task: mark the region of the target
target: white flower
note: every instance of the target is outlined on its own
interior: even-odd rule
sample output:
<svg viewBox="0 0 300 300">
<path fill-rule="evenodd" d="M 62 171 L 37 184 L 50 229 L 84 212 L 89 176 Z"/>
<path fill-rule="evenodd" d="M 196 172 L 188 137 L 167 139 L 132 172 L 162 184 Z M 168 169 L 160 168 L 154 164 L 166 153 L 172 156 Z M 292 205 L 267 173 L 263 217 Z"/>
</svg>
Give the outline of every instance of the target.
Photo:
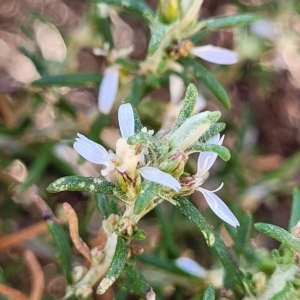
<svg viewBox="0 0 300 300">
<path fill-rule="evenodd" d="M 146 147 L 141 147 L 138 153 L 135 146 L 127 144 L 127 138 L 134 134 L 134 113 L 130 104 L 122 104 L 119 109 L 118 116 L 119 124 L 122 137 L 117 141 L 116 148 L 116 154 L 110 153 L 102 146 L 90 140 L 81 134 L 78 133 L 78 137 L 74 143 L 74 147 L 77 152 L 87 160 L 97 164 L 105 165 L 105 168 L 100 173 L 105 176 L 115 169 L 122 173 L 126 172 L 129 176 L 137 170 L 144 179 L 158 183 L 176 191 L 177 192 L 181 187 L 178 181 L 169 174 L 162 171 L 156 168 L 145 165 L 144 159 L 145 159 L 144 155 L 147 151 Z"/>
<path fill-rule="evenodd" d="M 191 53 L 198 57 L 199 57 L 209 62 L 224 65 L 228 65 L 236 63 L 238 60 L 238 56 L 236 52 L 235 51 L 211 45 L 206 45 L 204 46 L 194 47 L 191 51 Z"/>
<path fill-rule="evenodd" d="M 224 221 L 231 225 L 235 227 L 239 226 L 239 222 L 227 206 L 215 193 L 222 188 L 223 184 L 217 189 L 213 191 L 210 191 L 201 187 L 209 170 L 212 166 L 216 160 L 218 155 L 212 152 L 203 152 L 199 154 L 198 162 L 198 166 L 197 173 L 194 175 L 195 179 L 194 185 L 197 191 L 202 193 L 207 203 L 216 215 Z M 221 139 L 219 134 L 216 135 L 207 142 L 213 144 L 221 145 L 224 139 L 224 135 Z"/>
<path fill-rule="evenodd" d="M 175 260 L 175 262 L 176 266 L 181 269 L 187 273 L 200 278 L 204 278 L 207 276 L 207 272 L 205 268 L 204 268 L 195 261 L 188 257 L 180 257 Z"/>
<path fill-rule="evenodd" d="M 105 70 L 103 78 L 100 85 L 98 99 L 98 107 L 101 113 L 107 114 L 110 112 L 115 100 L 117 94 L 118 88 L 119 76 L 118 71 L 118 67 L 114 66 L 110 66 L 112 67 L 109 67 Z"/>
</svg>

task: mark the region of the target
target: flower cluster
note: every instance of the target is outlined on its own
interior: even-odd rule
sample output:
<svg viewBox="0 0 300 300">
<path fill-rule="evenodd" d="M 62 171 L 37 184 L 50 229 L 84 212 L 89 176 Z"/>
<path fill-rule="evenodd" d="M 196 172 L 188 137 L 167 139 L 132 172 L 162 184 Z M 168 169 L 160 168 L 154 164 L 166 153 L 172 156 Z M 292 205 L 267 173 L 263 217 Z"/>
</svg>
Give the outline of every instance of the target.
<svg viewBox="0 0 300 300">
<path fill-rule="evenodd" d="M 74 144 L 75 150 L 88 161 L 105 166 L 100 173 L 105 176 L 115 170 L 117 184 L 133 204 L 143 191 L 146 182 L 156 183 L 160 188 L 155 196 L 172 201 L 172 197 L 190 194 L 196 190 L 202 193 L 208 204 L 217 216 L 234 227 L 238 226 L 239 222 L 226 205 L 215 193 L 223 186 L 213 192 L 201 187 L 209 172 L 209 170 L 217 159 L 218 154 L 208 151 L 200 153 L 198 161 L 198 169 L 196 174 L 192 176 L 184 172 L 184 167 L 188 159 L 188 155 L 194 147 L 195 149 L 203 144 L 207 146 L 221 147 L 224 137 L 220 138 L 219 132 L 200 145 L 198 140 L 205 134 L 209 133 L 212 125 L 220 118 L 220 112 L 204 112 L 186 118 L 187 111 L 192 112 L 190 103 L 186 100 L 173 129 L 159 131 L 156 135 L 146 129 L 136 125 L 136 115 L 130 103 L 120 105 L 118 116 L 121 135 L 116 144 L 116 153 L 110 153 L 102 146 L 79 134 Z M 186 99 L 190 100 L 188 95 L 192 93 L 193 104 L 195 104 L 197 97 L 194 85 L 189 85 Z"/>
</svg>

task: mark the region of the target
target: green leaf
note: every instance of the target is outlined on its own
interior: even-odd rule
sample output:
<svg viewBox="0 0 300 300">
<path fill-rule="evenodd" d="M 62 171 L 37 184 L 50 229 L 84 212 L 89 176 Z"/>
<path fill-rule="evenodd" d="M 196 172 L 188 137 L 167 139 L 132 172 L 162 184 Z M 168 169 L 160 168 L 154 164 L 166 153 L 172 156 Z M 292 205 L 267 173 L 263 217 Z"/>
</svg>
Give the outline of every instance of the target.
<svg viewBox="0 0 300 300">
<path fill-rule="evenodd" d="M 203 297 L 203 300 L 214 300 L 215 298 L 215 292 L 214 288 L 212 284 L 209 284 L 205 290 Z"/>
<path fill-rule="evenodd" d="M 129 264 L 125 264 L 124 270 L 131 283 L 133 283 L 134 287 L 135 287 L 135 291 L 138 295 L 143 296 L 144 296 L 150 293 L 154 293 L 152 288 L 146 280 L 139 270 Z"/>
<path fill-rule="evenodd" d="M 98 193 L 96 193 L 95 196 L 96 203 L 99 210 L 103 219 L 106 219 L 110 216 L 108 215 L 114 214 L 121 215 L 122 213 L 117 201 L 115 201 L 117 200 L 113 197 Z"/>
<path fill-rule="evenodd" d="M 250 234 L 252 226 L 252 216 L 250 212 L 246 212 L 241 220 L 241 222 L 240 226 L 237 230 L 237 233 L 235 239 L 235 243 L 234 248 L 237 254 L 241 254 L 247 246 L 248 245 L 248 241 Z"/>
<path fill-rule="evenodd" d="M 43 145 L 41 149 L 37 149 L 39 150 L 39 154 L 36 158 L 32 165 L 30 167 L 29 173 L 25 181 L 18 186 L 18 190 L 21 191 L 25 190 L 33 184 L 38 182 L 45 170 L 49 162 L 50 158 L 50 154 L 51 146 L 53 146 L 48 144 L 50 143 L 47 143 Z"/>
<path fill-rule="evenodd" d="M 31 52 L 31 51 L 26 48 L 22 46 L 21 45 L 20 50 L 27 58 L 29 58 L 34 65 L 38 73 L 42 76 L 47 74 L 47 69 L 44 62 L 39 54 Z"/>
<path fill-rule="evenodd" d="M 225 123 L 219 122 L 216 123 L 211 125 L 209 129 L 199 138 L 198 142 L 200 143 L 204 143 L 208 141 L 208 140 L 216 135 L 225 129 L 226 126 Z"/>
<path fill-rule="evenodd" d="M 286 300 L 295 299 L 299 299 L 295 293 L 295 288 L 294 288 L 292 283 L 291 282 L 287 282 L 283 289 L 278 293 L 271 298 L 269 299 L 272 300 Z"/>
<path fill-rule="evenodd" d="M 221 236 L 217 233 L 215 233 L 215 243 L 214 247 L 222 264 L 226 270 L 231 280 L 233 280 L 236 289 L 240 292 L 245 290 L 243 283 L 244 276 L 242 272 L 239 270 L 228 251 L 228 250 Z"/>
<path fill-rule="evenodd" d="M 182 125 L 185 121 L 187 118 L 191 117 L 198 97 L 198 91 L 195 85 L 193 84 L 189 84 L 186 91 L 185 97 L 182 108 L 180 112 L 172 129 L 172 132 Z"/>
<path fill-rule="evenodd" d="M 139 104 L 142 99 L 145 88 L 145 79 L 141 76 L 136 76 L 133 80 L 131 86 L 130 94 L 128 96 L 125 100 L 124 102 L 126 103 L 130 103 L 133 107 L 135 107 Z"/>
<path fill-rule="evenodd" d="M 160 23 L 158 23 L 153 27 L 151 29 L 151 36 L 148 48 L 148 55 L 151 56 L 156 52 L 166 36 L 168 35 L 168 31 L 170 30 L 171 26 Z"/>
<path fill-rule="evenodd" d="M 60 75 L 44 76 L 41 78 L 33 82 L 32 83 L 33 86 L 43 86 L 54 85 L 65 86 L 69 86 L 76 85 L 74 86 L 83 85 L 99 85 L 101 81 L 102 77 L 98 74 L 76 73 L 78 74 L 66 74 Z"/>
<path fill-rule="evenodd" d="M 214 246 L 215 242 L 215 237 L 214 233 L 212 229 L 198 210 L 189 200 L 184 197 L 175 197 L 174 200 L 176 204 L 176 207 L 186 216 L 200 229 L 203 234 L 207 244 L 210 247 Z"/>
<path fill-rule="evenodd" d="M 200 152 L 213 152 L 219 155 L 224 161 L 228 161 L 230 159 L 231 155 L 229 151 L 226 147 L 214 144 L 200 143 L 196 143 L 187 149 L 186 150 L 187 153 Z"/>
<path fill-rule="evenodd" d="M 101 193 L 111 195 L 113 194 L 113 189 L 115 188 L 115 184 L 100 178 L 89 177 L 79 176 L 67 176 L 56 180 L 47 187 L 47 191 L 50 193 L 54 193 L 64 191 L 75 191 L 90 192 Z"/>
<path fill-rule="evenodd" d="M 256 223 L 254 226 L 257 230 L 279 241 L 280 242 L 292 251 L 298 253 L 300 253 L 300 241 L 298 238 L 294 237 L 289 233 L 285 230 L 280 227 L 271 224 L 261 223 Z"/>
<path fill-rule="evenodd" d="M 114 43 L 112 34 L 111 29 L 111 22 L 110 18 L 103 18 L 99 17 L 101 18 L 97 18 L 100 33 L 103 37 L 104 41 L 109 44 L 109 49 L 115 48 L 114 47 Z M 99 9 L 98 7 L 97 9 Z M 101 12 L 100 13 L 101 15 Z"/>
<path fill-rule="evenodd" d="M 135 202 L 134 207 L 134 214 L 140 214 L 151 202 L 159 190 L 160 189 L 160 185 L 156 183 L 148 181 L 147 181 L 145 185 L 143 186 L 141 191 L 138 196 L 138 197 Z"/>
<path fill-rule="evenodd" d="M 129 249 L 129 243 L 126 242 L 122 237 L 118 237 L 116 248 L 112 262 L 108 271 L 105 276 L 100 283 L 97 289 L 97 294 L 103 294 L 115 281 L 119 276 L 124 267 L 126 262 Z"/>
<path fill-rule="evenodd" d="M 206 111 L 195 115 L 189 118 L 176 130 L 172 133 L 170 135 L 168 138 L 170 142 L 170 146 L 174 149 L 178 149 L 185 150 L 195 143 L 199 139 L 202 134 L 208 130 L 210 126 L 214 123 L 221 117 L 221 113 L 217 111 L 212 112 Z"/>
<path fill-rule="evenodd" d="M 300 191 L 296 188 L 294 188 L 293 191 L 293 197 L 291 211 L 291 215 L 289 223 L 289 231 L 291 231 L 297 224 L 300 220 Z"/>
<path fill-rule="evenodd" d="M 134 116 L 134 124 L 135 122 L 134 132 L 137 133 L 141 131 L 143 127 L 143 124 L 142 124 L 138 113 L 135 107 L 133 106 L 132 105 Z"/>
<path fill-rule="evenodd" d="M 144 0 L 137 0 L 139 1 L 133 0 L 91 0 L 92 2 L 97 3 L 105 3 L 109 5 L 116 6 L 122 8 L 143 18 L 151 22 L 153 21 L 154 17 L 154 13 L 153 11 Z"/>
<path fill-rule="evenodd" d="M 71 251 L 70 242 L 68 237 L 61 226 L 56 222 L 54 221 L 47 221 L 47 225 L 49 230 L 53 237 L 57 248 L 57 256 L 59 260 L 65 277 L 68 283 L 68 284 L 72 284 L 72 278 L 71 274 L 72 270 Z"/>
<path fill-rule="evenodd" d="M 186 59 L 181 59 L 180 61 L 185 68 L 193 75 L 203 82 L 224 106 L 226 108 L 230 108 L 231 106 L 231 102 L 228 94 L 224 88 L 214 76 L 213 74 L 208 71 L 205 67 L 191 58 L 184 58 Z"/>
<path fill-rule="evenodd" d="M 205 20 L 201 21 L 204 23 L 204 30 L 216 30 L 224 28 L 242 26 L 249 24 L 253 22 L 261 19 L 261 16 L 257 14 L 251 13 L 241 13 L 243 14 L 238 14 L 231 16 L 220 17 L 216 18 L 212 18 Z"/>
</svg>

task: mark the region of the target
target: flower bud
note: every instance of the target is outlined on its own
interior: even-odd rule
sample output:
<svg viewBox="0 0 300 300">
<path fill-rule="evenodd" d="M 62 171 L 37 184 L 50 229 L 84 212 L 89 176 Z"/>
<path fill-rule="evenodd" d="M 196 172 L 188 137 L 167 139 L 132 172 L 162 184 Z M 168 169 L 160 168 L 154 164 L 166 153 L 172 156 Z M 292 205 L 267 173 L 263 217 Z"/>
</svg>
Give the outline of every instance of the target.
<svg viewBox="0 0 300 300">
<path fill-rule="evenodd" d="M 160 0 L 159 2 L 158 9 L 158 13 L 162 22 L 168 24 L 173 22 L 177 20 L 179 16 L 180 13 L 178 0 Z"/>
<path fill-rule="evenodd" d="M 161 170 L 172 175 L 173 176 L 178 178 L 184 171 L 184 167 L 188 159 L 188 155 L 183 151 L 179 150 L 173 150 L 169 155 L 160 165 L 160 170 Z"/>
<path fill-rule="evenodd" d="M 135 222 L 128 217 L 123 217 L 125 218 L 121 218 L 118 225 L 118 231 L 119 235 L 125 238 L 126 239 L 131 239 L 133 235 L 136 230 L 136 226 Z"/>
</svg>

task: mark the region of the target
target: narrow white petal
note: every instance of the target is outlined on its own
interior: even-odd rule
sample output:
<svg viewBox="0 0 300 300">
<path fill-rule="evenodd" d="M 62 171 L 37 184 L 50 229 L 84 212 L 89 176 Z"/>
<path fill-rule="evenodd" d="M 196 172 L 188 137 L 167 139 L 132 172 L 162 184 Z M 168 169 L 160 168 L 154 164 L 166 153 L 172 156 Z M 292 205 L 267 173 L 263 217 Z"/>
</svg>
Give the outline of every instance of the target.
<svg viewBox="0 0 300 300">
<path fill-rule="evenodd" d="M 238 56 L 236 52 L 232 50 L 226 49 L 221 47 L 217 47 L 212 45 L 204 45 L 206 46 L 201 46 L 193 48 L 191 52 L 193 54 L 209 62 L 224 65 L 228 65 L 236 63 L 238 60 Z"/>
<path fill-rule="evenodd" d="M 156 168 L 147 166 L 139 169 L 140 172 L 143 178 L 150 181 L 155 182 L 170 188 L 178 192 L 181 187 L 180 183 L 172 176 L 170 174 L 163 172 Z"/>
<path fill-rule="evenodd" d="M 117 67 L 113 66 L 106 69 L 102 80 L 100 86 L 98 100 L 98 106 L 101 113 L 108 114 L 111 110 L 111 109 L 115 100 L 118 88 L 118 71 Z"/>
<path fill-rule="evenodd" d="M 133 110 L 131 104 L 127 103 L 125 104 L 123 104 L 119 107 L 118 116 L 119 125 L 121 133 L 121 136 L 126 139 L 134 134 L 135 125 L 134 122 L 134 115 Z"/>
<path fill-rule="evenodd" d="M 188 257 L 179 257 L 179 258 L 175 260 L 175 265 L 176 263 L 177 267 L 194 276 L 196 276 L 200 278 L 204 278 L 207 274 L 207 271 L 200 265 L 195 261 Z"/>
<path fill-rule="evenodd" d="M 250 30 L 255 34 L 258 36 L 265 38 L 272 41 L 275 39 L 276 35 L 275 24 L 271 21 L 267 19 L 262 19 L 250 24 Z"/>
<path fill-rule="evenodd" d="M 217 195 L 210 191 L 202 188 L 197 188 L 197 190 L 201 192 L 205 198 L 207 202 L 207 203 L 216 215 L 221 219 L 234 227 L 240 226 L 239 222 L 227 206 Z"/>
<path fill-rule="evenodd" d="M 169 78 L 169 84 L 170 98 L 170 102 L 175 104 L 179 102 L 181 99 L 185 88 L 184 83 L 181 77 L 176 75 L 171 74 Z"/>
<path fill-rule="evenodd" d="M 81 134 L 77 133 L 78 137 L 73 145 L 75 150 L 88 161 L 98 164 L 108 165 L 110 162 L 110 158 L 108 153 L 106 149 L 100 145 L 90 140 Z"/>
<path fill-rule="evenodd" d="M 201 152 L 199 156 L 197 166 L 198 164 L 197 175 L 198 176 L 202 177 L 212 166 L 215 162 L 218 156 L 216 153 L 212 152 Z M 220 134 L 218 134 L 216 135 L 207 141 L 207 143 L 212 144 L 222 145 L 223 141 L 225 136 L 223 135 L 220 139 Z"/>
</svg>

